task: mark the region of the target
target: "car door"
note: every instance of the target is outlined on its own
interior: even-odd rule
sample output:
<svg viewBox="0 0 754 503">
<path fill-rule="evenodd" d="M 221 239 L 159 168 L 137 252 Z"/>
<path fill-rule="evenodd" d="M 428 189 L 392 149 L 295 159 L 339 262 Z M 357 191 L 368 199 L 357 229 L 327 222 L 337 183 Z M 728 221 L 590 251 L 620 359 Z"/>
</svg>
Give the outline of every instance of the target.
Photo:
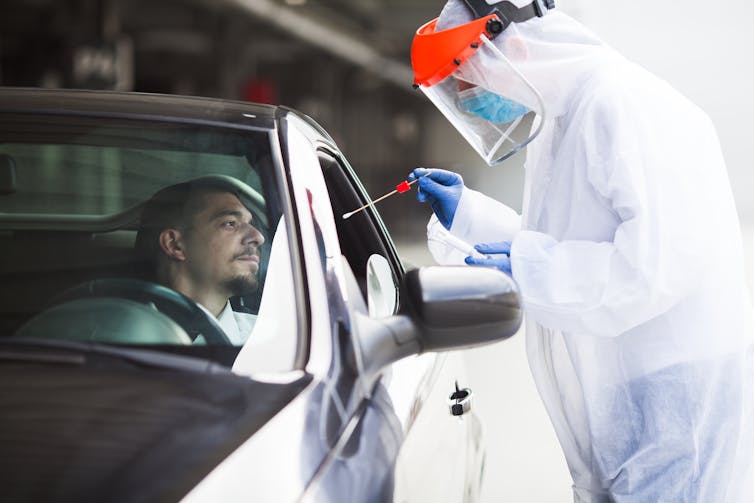
<svg viewBox="0 0 754 503">
<path fill-rule="evenodd" d="M 459 352 L 443 353 L 431 353 L 406 358 L 392 365 L 384 374 L 379 384 L 392 407 L 391 413 L 400 424 L 401 434 L 400 447 L 393 467 L 394 501 L 473 501 L 478 493 L 482 464 L 481 425 L 473 409 L 460 416 L 451 415 L 448 400 L 458 386 L 463 388 L 466 381 L 465 369 Z M 384 257 L 381 263 L 388 267 L 397 293 L 399 281 L 404 272 L 391 239 L 376 209 L 371 208 L 345 220 L 338 217 L 366 203 L 368 196 L 342 154 L 331 146 L 321 145 L 318 150 L 319 160 L 327 185 L 342 253 L 352 268 L 367 302 L 371 302 L 367 274 L 373 255 Z M 394 314 L 400 307 L 396 302 L 393 312 L 370 312 L 374 317 Z M 373 400 L 369 407 L 379 408 L 380 404 Z"/>
<path fill-rule="evenodd" d="M 317 274 L 324 279 L 324 292 L 310 292 L 312 307 L 312 345 L 307 369 L 310 373 L 322 375 L 322 383 L 317 391 L 319 399 L 311 401 L 311 407 L 318 412 L 310 416 L 308 429 L 316 435 L 308 441 L 308 449 L 313 457 L 321 455 L 321 461 L 309 483 L 302 499 L 306 501 L 383 501 L 392 491 L 392 472 L 402 433 L 384 389 L 380 384 L 366 388 L 359 379 L 358 342 L 353 336 L 352 312 L 366 310 L 364 293 L 367 259 L 374 249 L 375 241 L 370 236 L 374 228 L 360 228 L 356 241 L 342 242 L 336 223 L 339 215 L 332 201 L 332 192 L 326 173 L 322 168 L 322 156 L 334 149 L 325 134 L 297 115 L 290 113 L 281 122 L 289 157 L 291 187 L 296 203 L 307 271 L 310 276 Z M 326 298 L 326 306 L 317 307 L 313 304 L 318 296 Z M 378 251 L 383 256 L 392 252 L 380 244 Z M 320 350 L 326 346 L 330 348 L 326 355 Z"/>
<path fill-rule="evenodd" d="M 429 354 L 404 359 L 386 368 L 380 377 L 372 382 L 358 358 L 365 333 L 358 331 L 354 320 L 369 313 L 370 269 L 375 256 L 382 257 L 395 293 L 405 273 L 389 236 L 378 214 L 372 209 L 344 222 L 342 214 L 365 203 L 369 199 L 353 171 L 327 135 L 305 120 L 291 113 L 281 118 L 281 157 L 289 172 L 287 181 L 294 208 L 288 213 L 290 241 L 301 260 L 306 278 L 308 317 L 301 321 L 310 337 L 304 371 L 313 378 L 311 386 L 213 473 L 194 494 L 196 502 L 210 498 L 231 500 L 251 489 L 262 500 L 288 501 L 302 490 L 298 501 L 428 501 L 428 494 L 440 501 L 462 501 L 468 493 L 469 453 L 468 448 L 476 426 L 472 416 L 451 417 L 447 400 L 457 381 L 462 385 L 463 373 L 452 354 L 445 356 Z M 373 316 L 385 315 L 400 310 L 400 296 L 391 308 Z M 259 456 L 265 455 L 262 467 Z M 260 467 L 251 473 L 250 466 Z"/>
<path fill-rule="evenodd" d="M 311 384 L 271 421 L 238 449 L 188 496 L 190 501 L 235 501 L 250 493 L 260 501 L 336 501 L 379 500 L 387 487 L 391 489 L 390 470 L 397 451 L 397 442 L 383 443 L 378 439 L 399 437 L 399 428 L 379 415 L 368 413 L 369 393 L 358 385 L 348 313 L 351 304 L 358 304 L 358 298 L 349 298 L 348 264 L 341 254 L 328 193 L 317 159 L 315 139 L 322 136 L 294 114 L 283 113 L 278 119 L 279 159 L 288 206 L 278 226 L 283 229 L 294 269 L 302 272 L 295 278 L 297 298 L 291 302 L 305 306 L 295 325 L 306 340 L 298 344 L 301 363 L 291 372 L 284 372 L 285 367 L 259 367 L 260 361 L 248 360 L 251 366 L 242 370 L 257 379 L 264 377 L 277 381 L 289 379 L 300 371 L 311 378 Z M 266 304 L 263 296 L 259 306 Z"/>
</svg>

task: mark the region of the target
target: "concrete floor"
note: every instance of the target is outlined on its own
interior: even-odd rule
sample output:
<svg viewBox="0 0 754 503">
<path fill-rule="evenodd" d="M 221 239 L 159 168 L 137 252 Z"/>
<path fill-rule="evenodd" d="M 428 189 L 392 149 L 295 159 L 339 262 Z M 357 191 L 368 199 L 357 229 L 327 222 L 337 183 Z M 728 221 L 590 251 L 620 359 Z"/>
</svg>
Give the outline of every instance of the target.
<svg viewBox="0 0 754 503">
<path fill-rule="evenodd" d="M 534 385 L 526 359 L 523 330 L 509 339 L 497 344 L 467 351 L 467 359 L 474 396 L 474 403 L 483 421 L 487 443 L 487 459 L 482 497 L 482 503 L 531 501 L 538 503 L 560 503 L 572 501 L 570 476 L 552 427 Z M 396 245 L 404 258 L 416 265 L 428 265 L 434 263 L 424 243 L 398 241 Z M 750 291 L 754 292 L 754 224 L 745 227 L 743 232 L 747 261 L 747 275 Z"/>
</svg>

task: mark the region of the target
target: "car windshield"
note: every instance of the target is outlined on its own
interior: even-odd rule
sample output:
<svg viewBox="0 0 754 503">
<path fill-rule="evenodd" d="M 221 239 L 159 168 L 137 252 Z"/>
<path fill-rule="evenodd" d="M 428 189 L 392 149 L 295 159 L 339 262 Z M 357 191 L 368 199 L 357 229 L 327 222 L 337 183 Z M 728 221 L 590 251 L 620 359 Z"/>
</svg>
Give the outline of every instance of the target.
<svg viewBox="0 0 754 503">
<path fill-rule="evenodd" d="M 27 337 L 124 345 L 185 346 L 211 346 L 218 343 L 207 328 L 197 321 L 196 306 L 180 306 L 155 284 L 164 284 L 167 276 L 175 280 L 171 287 L 192 276 L 198 298 L 213 288 L 215 270 L 226 266 L 222 261 L 239 261 L 253 272 L 252 284 L 233 292 L 223 316 L 213 312 L 212 320 L 227 332 L 227 322 L 235 320 L 238 331 L 219 344 L 241 347 L 255 328 L 270 266 L 270 251 L 281 220 L 281 202 L 270 150 L 275 137 L 268 128 L 236 128 L 177 121 L 48 114 L 4 113 L 0 122 L 0 311 L 0 335 L 14 337 Z M 181 231 L 184 242 L 207 250 L 146 260 L 137 245 L 137 235 L 144 232 L 148 217 Z M 226 206 L 217 225 L 242 227 L 252 236 L 236 249 L 225 252 L 201 232 L 200 216 L 216 193 Z M 171 209 L 157 204 L 146 217 L 146 203 L 170 186 L 183 186 L 190 181 L 192 197 L 201 191 L 201 204 L 181 203 L 179 223 L 164 223 Z M 159 244 L 159 228 L 146 248 L 170 255 L 169 245 Z M 180 261 L 181 267 L 191 261 L 193 269 L 183 270 L 184 278 L 175 279 L 171 268 Z M 281 252 L 279 269 L 291 269 L 286 244 Z M 283 316 L 279 310 L 269 316 Z"/>
</svg>

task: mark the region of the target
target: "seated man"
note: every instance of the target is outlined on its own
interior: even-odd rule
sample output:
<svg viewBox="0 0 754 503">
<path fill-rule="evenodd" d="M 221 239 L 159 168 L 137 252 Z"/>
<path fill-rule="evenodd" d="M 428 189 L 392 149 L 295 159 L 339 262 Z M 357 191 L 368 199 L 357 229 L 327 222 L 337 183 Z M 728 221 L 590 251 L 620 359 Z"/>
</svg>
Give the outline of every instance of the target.
<svg viewBox="0 0 754 503">
<path fill-rule="evenodd" d="M 229 300 L 232 296 L 248 294 L 258 289 L 259 248 L 265 240 L 261 233 L 253 224 L 253 216 L 240 191 L 235 190 L 232 181 L 223 177 L 206 177 L 166 187 L 154 194 L 143 209 L 135 246 L 138 254 L 150 265 L 153 280 L 186 295 L 215 317 L 234 345 L 242 345 L 249 336 L 255 319 L 255 315 L 233 312 Z"/>
</svg>

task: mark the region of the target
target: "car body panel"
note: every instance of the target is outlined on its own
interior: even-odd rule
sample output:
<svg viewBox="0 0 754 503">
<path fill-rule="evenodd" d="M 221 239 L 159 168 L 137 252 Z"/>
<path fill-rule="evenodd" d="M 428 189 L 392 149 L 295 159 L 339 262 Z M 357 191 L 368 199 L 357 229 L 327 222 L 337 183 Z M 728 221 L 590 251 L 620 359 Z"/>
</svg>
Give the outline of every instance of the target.
<svg viewBox="0 0 754 503">
<path fill-rule="evenodd" d="M 46 141 L 138 151 L 123 158 L 158 166 L 162 158 L 149 159 L 162 148 L 193 153 L 199 174 L 224 174 L 220 167 L 204 166 L 201 138 L 209 138 L 210 151 L 255 171 L 241 176 L 263 196 L 265 232 L 272 238 L 263 251 L 265 284 L 255 303 L 258 319 L 247 347 L 177 346 L 167 344 L 136 348 L 85 344 L 70 351 L 86 360 L 101 351 L 110 352 L 109 362 L 127 360 L 131 350 L 150 360 L 149 371 L 137 365 L 117 385 L 138 393 L 145 375 L 161 375 L 194 386 L 195 380 L 225 379 L 248 394 L 245 407 L 267 411 L 257 422 L 246 419 L 235 434 L 215 432 L 223 448 L 205 456 L 176 419 L 161 441 L 173 441 L 171 455 L 196 460 L 200 468 L 166 471 L 149 493 L 144 482 L 125 489 L 117 496 L 130 501 L 157 499 L 196 501 L 233 501 L 253 498 L 265 501 L 475 501 L 478 496 L 483 457 L 482 432 L 474 409 L 459 417 L 450 414 L 448 397 L 467 380 L 460 351 L 399 357 L 421 352 L 420 326 L 413 323 L 410 293 L 403 284 L 406 273 L 383 221 L 373 207 L 345 221 L 341 215 L 371 200 L 332 138 L 309 117 L 286 108 L 209 99 L 123 93 L 0 88 L 0 118 L 29 118 L 26 137 L 8 125 L 0 130 L 0 156 L 6 142 L 28 143 L 30 149 Z M 84 272 L 93 274 L 108 270 L 109 262 L 94 270 L 66 270 L 66 260 L 91 256 L 95 262 L 114 252 L 126 257 L 139 212 L 139 204 L 89 215 L 0 212 L 0 237 L 18 249 L 5 258 L 32 264 L 45 263 L 61 243 L 68 247 L 54 273 L 71 282 Z M 394 312 L 369 316 L 369 270 L 375 256 L 383 257 L 382 286 L 397 295 Z M 19 362 L 13 346 L 0 342 L 0 372 L 15 371 L 13 386 L 19 386 L 19 376 L 50 364 L 38 355 Z M 67 283 L 31 282 L 32 272 L 15 270 L 10 266 L 0 271 L 14 292 L 32 291 L 48 283 L 53 290 Z M 30 389 L 28 405 L 43 416 L 50 413 L 50 396 Z M 0 431 L 12 436 L 23 429 L 21 418 L 6 414 L 0 421 Z M 49 244 L 37 260 L 23 256 L 28 242 Z M 154 450 L 144 446 L 134 455 L 145 466 L 152 466 Z M 13 445 L 21 455 L 37 433 L 31 430 Z M 46 500 L 63 500 L 72 494 L 53 487 Z M 66 470 L 49 470 L 48 481 L 66 481 Z M 294 390 L 273 399 L 254 390 Z M 388 353 L 386 361 L 372 359 L 375 343 Z M 95 367 L 87 371 L 94 382 L 110 368 Z M 47 169 L 64 181 L 66 165 Z M 96 442 L 98 431 L 75 431 L 70 438 L 87 434 Z M 20 410 L 18 388 L 14 400 L 1 402 Z M 43 355 L 65 353 L 66 348 L 50 347 Z M 209 370 L 228 373 L 226 377 L 204 377 Z M 142 188 L 133 195 L 138 204 L 148 193 Z M 179 358 L 187 368 L 176 369 L 169 358 Z M 109 130 L 90 129 L 99 123 L 116 125 Z M 60 137 L 66 118 L 71 122 L 69 134 Z M 89 411 L 91 422 L 107 411 Z M 391 344 L 405 345 L 390 358 Z M 103 169 L 95 161 L 82 172 Z M 7 469 L 0 482 L 11 485 Z M 34 136 L 35 123 L 44 131 Z M 15 319 L 0 327 L 14 327 Z M 11 305 L 9 294 L 1 302 Z"/>
</svg>

